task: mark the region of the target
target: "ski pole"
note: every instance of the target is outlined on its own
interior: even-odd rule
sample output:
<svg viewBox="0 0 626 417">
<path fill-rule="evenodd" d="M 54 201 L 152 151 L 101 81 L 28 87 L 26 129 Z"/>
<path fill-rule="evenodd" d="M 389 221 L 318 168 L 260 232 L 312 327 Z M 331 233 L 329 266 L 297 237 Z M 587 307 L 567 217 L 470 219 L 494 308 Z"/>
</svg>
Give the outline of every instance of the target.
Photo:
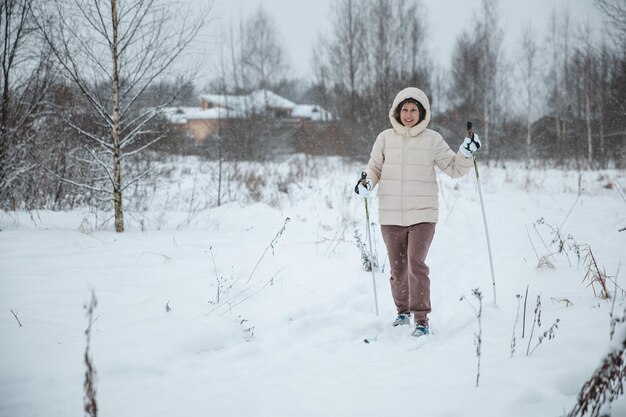
<svg viewBox="0 0 626 417">
<path fill-rule="evenodd" d="M 477 158 L 475 154 L 473 156 L 473 161 L 478 189 L 482 212 L 485 231 L 489 258 L 493 290 L 493 295 L 494 305 L 497 305 L 496 300 L 496 290 L 495 275 L 494 271 L 492 254 L 489 235 L 485 208 L 483 198 L 482 191 L 478 169 L 477 162 Z M 472 123 L 468 121 L 467 124 L 467 137 L 471 139 L 477 146 L 481 146 L 474 141 L 474 136 L 472 128 Z"/>
<path fill-rule="evenodd" d="M 366 222 L 367 239 L 368 237 L 370 256 L 370 268 L 372 273 L 373 285 L 374 300 L 376 315 L 378 316 L 379 314 L 377 296 L 376 281 L 375 276 L 373 256 L 372 243 L 370 229 L 369 213 L 368 204 L 368 200 L 366 196 L 364 199 L 365 206 Z M 358 181 L 366 187 L 366 180 L 367 174 L 364 172 L 362 172 L 360 181 Z"/>
</svg>

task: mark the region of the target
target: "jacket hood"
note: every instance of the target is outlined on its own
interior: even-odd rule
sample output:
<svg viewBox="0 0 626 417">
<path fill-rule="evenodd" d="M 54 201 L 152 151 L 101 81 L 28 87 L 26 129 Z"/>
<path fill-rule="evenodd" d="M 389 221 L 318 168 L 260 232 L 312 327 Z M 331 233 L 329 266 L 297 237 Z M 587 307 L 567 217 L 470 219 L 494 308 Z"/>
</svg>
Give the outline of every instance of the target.
<svg viewBox="0 0 626 417">
<path fill-rule="evenodd" d="M 396 95 L 389 113 L 389 118 L 393 128 L 397 133 L 403 136 L 416 136 L 426 129 L 431 117 L 430 106 L 429 99 L 423 91 L 414 87 L 409 87 L 402 90 Z M 425 110 L 425 117 L 420 123 L 410 128 L 405 127 L 394 118 L 394 113 L 399 104 L 408 98 L 412 98 L 421 103 Z"/>
</svg>

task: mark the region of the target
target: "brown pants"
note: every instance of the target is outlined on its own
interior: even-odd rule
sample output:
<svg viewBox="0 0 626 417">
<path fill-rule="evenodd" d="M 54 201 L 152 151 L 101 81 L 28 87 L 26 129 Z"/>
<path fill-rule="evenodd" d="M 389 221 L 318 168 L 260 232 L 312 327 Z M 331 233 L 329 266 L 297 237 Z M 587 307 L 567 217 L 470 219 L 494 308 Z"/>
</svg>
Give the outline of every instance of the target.
<svg viewBox="0 0 626 417">
<path fill-rule="evenodd" d="M 431 312 L 429 269 L 425 262 L 426 257 L 435 232 L 435 223 L 420 223 L 406 227 L 391 225 L 381 225 L 382 234 L 389 256 L 391 275 L 390 281 L 392 294 L 398 313 L 413 313 L 414 319 L 417 323 L 429 324 L 427 315 Z"/>
</svg>

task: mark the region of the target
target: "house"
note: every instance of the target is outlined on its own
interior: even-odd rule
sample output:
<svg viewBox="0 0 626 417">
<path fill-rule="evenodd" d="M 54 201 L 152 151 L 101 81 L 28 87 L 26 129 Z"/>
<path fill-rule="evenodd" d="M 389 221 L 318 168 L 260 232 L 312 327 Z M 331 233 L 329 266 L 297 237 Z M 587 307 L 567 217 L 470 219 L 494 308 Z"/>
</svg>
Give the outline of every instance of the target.
<svg viewBox="0 0 626 417">
<path fill-rule="evenodd" d="M 257 116 L 264 116 L 279 120 L 304 123 L 309 122 L 328 122 L 333 120 L 332 114 L 318 105 L 306 104 L 297 104 L 268 90 L 257 90 L 247 95 L 228 95 L 206 94 L 200 95 L 200 107 L 172 107 L 164 109 L 163 114 L 172 122 L 183 126 L 194 139 L 195 143 L 202 143 L 209 135 L 219 133 L 219 129 L 227 125 L 234 119 L 247 119 Z"/>
<path fill-rule="evenodd" d="M 323 122 L 328 122 L 333 120 L 332 114 L 327 111 L 320 106 L 316 105 L 305 104 L 301 105 L 296 105 L 292 110 L 291 117 L 302 121 L 306 120 L 310 121 Z"/>
<path fill-rule="evenodd" d="M 287 118 L 291 116 L 291 111 L 297 104 L 268 90 L 257 90 L 247 95 L 214 95 L 208 94 L 200 96 L 202 110 L 208 110 L 214 108 L 221 108 L 237 112 L 241 114 L 250 116 L 259 115 L 264 115 L 276 118 Z"/>
<path fill-rule="evenodd" d="M 194 140 L 196 144 L 203 142 L 210 135 L 219 133 L 220 127 L 225 125 L 231 119 L 239 119 L 244 118 L 244 114 L 228 109 L 224 109 L 219 107 L 206 109 L 202 109 L 197 107 L 169 107 L 163 109 L 162 113 L 170 122 L 181 126 Z"/>
</svg>

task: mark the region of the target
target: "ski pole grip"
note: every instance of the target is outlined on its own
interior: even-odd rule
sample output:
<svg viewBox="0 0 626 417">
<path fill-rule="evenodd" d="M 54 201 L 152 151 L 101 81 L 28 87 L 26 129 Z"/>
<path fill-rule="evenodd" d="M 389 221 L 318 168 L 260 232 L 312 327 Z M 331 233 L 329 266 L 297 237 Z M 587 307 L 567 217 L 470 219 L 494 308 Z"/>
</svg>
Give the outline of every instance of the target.
<svg viewBox="0 0 626 417">
<path fill-rule="evenodd" d="M 473 133 L 472 124 L 473 123 L 468 121 L 467 124 L 467 137 L 473 140 L 474 136 Z"/>
<path fill-rule="evenodd" d="M 467 121 L 467 137 L 471 139 L 471 143 L 474 143 L 476 147 L 476 149 L 479 149 L 480 148 L 480 144 L 475 140 L 474 139 L 474 135 L 472 127 L 472 122 Z"/>
<path fill-rule="evenodd" d="M 362 185 L 366 188 L 367 188 L 367 176 L 366 172 L 362 172 L 361 175 L 360 181 Z"/>
<path fill-rule="evenodd" d="M 366 172 L 362 172 L 361 175 L 360 179 L 358 180 L 356 185 L 355 188 L 355 193 L 359 194 L 358 188 L 359 184 L 361 184 L 365 187 L 367 187 L 367 185 L 366 180 L 367 176 Z"/>
</svg>

